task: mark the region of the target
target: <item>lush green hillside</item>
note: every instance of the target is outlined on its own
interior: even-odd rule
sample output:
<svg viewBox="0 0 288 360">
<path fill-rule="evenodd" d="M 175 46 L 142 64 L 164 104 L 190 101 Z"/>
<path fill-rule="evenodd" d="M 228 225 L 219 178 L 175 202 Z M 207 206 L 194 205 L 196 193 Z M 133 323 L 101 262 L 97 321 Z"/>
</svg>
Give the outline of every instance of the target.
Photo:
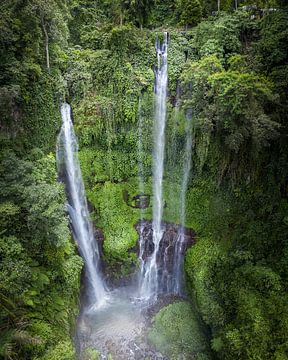
<svg viewBox="0 0 288 360">
<path fill-rule="evenodd" d="M 64 187 L 57 182 L 54 152 L 60 125 L 59 104 L 65 99 L 72 105 L 75 127 L 79 141 L 79 155 L 88 199 L 91 205 L 93 220 L 104 232 L 104 257 L 108 273 L 121 276 L 137 268 L 137 257 L 133 251 L 137 241 L 137 233 L 134 226 L 140 218 L 140 210 L 131 206 L 132 198 L 139 193 L 138 144 L 140 115 L 144 124 L 143 171 L 145 191 L 151 195 L 152 136 L 154 67 L 156 63 L 155 42 L 165 30 L 169 32 L 169 102 L 168 107 L 166 169 L 164 180 L 164 220 L 179 223 L 179 216 L 175 210 L 179 201 L 181 178 L 174 152 L 181 154 L 184 141 L 184 122 L 187 109 L 193 109 L 193 137 L 192 176 L 187 195 L 186 225 L 197 232 L 197 244 L 188 251 L 185 262 L 186 278 L 191 300 L 211 335 L 211 348 L 216 359 L 263 359 L 283 360 L 288 358 L 288 307 L 287 303 L 288 261 L 288 194 L 287 123 L 288 49 L 287 36 L 288 14 L 284 1 L 239 2 L 237 12 L 230 0 L 218 1 L 221 12 L 217 15 L 217 1 L 207 0 L 124 1 L 100 0 L 51 1 L 33 0 L 4 0 L 0 5 L 0 134 L 1 141 L 0 232 L 0 359 L 75 359 L 72 337 L 77 312 L 82 263 L 71 240 L 65 208 Z M 156 319 L 155 332 L 165 316 L 164 310 Z M 144 212 L 145 219 L 151 219 L 151 204 Z M 190 310 L 183 305 L 182 319 Z M 181 87 L 178 111 L 175 106 L 179 91 Z M 168 148 L 176 137 L 175 149 Z M 255 2 L 259 10 L 250 8 Z"/>
<path fill-rule="evenodd" d="M 0 46 L 1 150 L 0 154 L 1 190 L 0 221 L 1 225 L 0 254 L 0 359 L 70 359 L 75 357 L 75 349 L 71 336 L 75 327 L 75 317 L 79 310 L 78 298 L 80 286 L 80 274 L 82 267 L 82 260 L 76 253 L 68 227 L 68 221 L 65 211 L 65 198 L 64 187 L 57 182 L 57 177 L 55 156 L 56 137 L 60 124 L 59 101 L 64 88 L 61 73 L 63 61 L 66 57 L 64 50 L 68 34 L 67 22 L 69 15 L 69 9 L 63 2 L 25 1 L 3 1 L 0 6 Z M 44 29 L 49 33 L 49 62 L 45 54 L 46 41 Z"/>
</svg>

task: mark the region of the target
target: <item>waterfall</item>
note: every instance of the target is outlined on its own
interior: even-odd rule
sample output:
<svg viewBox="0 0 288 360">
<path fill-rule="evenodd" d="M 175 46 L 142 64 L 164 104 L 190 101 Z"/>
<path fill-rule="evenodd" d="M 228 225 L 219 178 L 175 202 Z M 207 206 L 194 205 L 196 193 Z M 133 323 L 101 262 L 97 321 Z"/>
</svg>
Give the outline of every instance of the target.
<svg viewBox="0 0 288 360">
<path fill-rule="evenodd" d="M 179 170 L 181 166 L 179 162 L 180 149 L 179 142 L 179 138 L 177 135 L 178 124 L 180 112 L 180 98 L 181 92 L 180 81 L 177 81 L 175 102 L 172 116 L 171 117 L 172 122 L 166 125 L 168 131 L 166 131 L 166 141 L 168 145 L 166 149 L 165 169 L 168 182 L 169 195 L 177 196 L 180 188 L 178 182 L 182 180 L 178 178 L 175 184 L 176 177 L 175 174 L 180 174 Z M 161 264 L 161 268 L 159 281 L 162 285 L 163 293 L 169 294 L 174 293 L 175 283 L 175 271 L 174 267 L 177 242 L 179 229 L 177 231 L 177 237 L 171 242 L 163 243 L 163 235 L 162 238 L 162 242 L 161 247 L 163 248 L 162 253 L 163 262 Z M 179 209 L 179 219 L 180 217 L 180 210 L 177 206 L 177 213 Z M 171 261 L 173 264 L 173 269 L 171 269 Z"/>
<path fill-rule="evenodd" d="M 180 216 L 180 222 L 182 225 L 179 229 L 175 247 L 173 276 L 174 283 L 172 292 L 179 295 L 182 291 L 183 283 L 183 263 L 184 259 L 183 254 L 183 249 L 185 232 L 186 210 L 186 196 L 189 180 L 192 162 L 192 109 L 188 109 L 186 116 L 186 140 L 184 152 L 183 163 L 183 174 L 181 187 Z"/>
<path fill-rule="evenodd" d="M 153 134 L 154 138 L 153 165 L 153 239 L 154 249 L 152 254 L 146 264 L 141 292 L 143 297 L 150 298 L 157 297 L 158 291 L 158 276 L 157 257 L 160 243 L 162 236 L 162 231 L 161 224 L 163 209 L 163 198 L 162 193 L 164 162 L 165 138 L 165 129 L 167 106 L 166 100 L 167 98 L 168 72 L 167 52 L 168 48 L 168 33 L 164 32 L 164 40 L 162 44 L 157 38 L 156 46 L 158 66 L 155 70 L 155 114 Z"/>
<path fill-rule="evenodd" d="M 65 170 L 65 180 L 68 199 L 68 209 L 74 237 L 78 245 L 79 251 L 84 261 L 86 274 L 88 281 L 87 287 L 90 304 L 96 307 L 100 307 L 106 301 L 107 295 L 105 285 L 99 271 L 100 256 L 97 242 L 94 237 L 92 224 L 90 220 L 86 197 L 78 156 L 78 145 L 76 136 L 74 132 L 71 116 L 71 107 L 65 102 L 61 107 L 62 125 L 57 144 L 57 161 L 60 169 Z"/>
<path fill-rule="evenodd" d="M 144 189 L 145 191 L 143 173 L 144 172 L 143 163 L 143 126 L 142 105 L 141 98 L 140 96 L 138 107 L 138 137 L 137 141 L 138 159 L 138 167 L 139 189 L 140 195 L 144 195 Z M 141 206 L 140 211 L 140 223 L 139 246 L 139 254 L 140 266 L 139 286 L 141 287 L 142 280 L 145 273 L 145 263 L 143 258 L 145 249 L 145 244 L 143 234 L 143 210 Z"/>
</svg>

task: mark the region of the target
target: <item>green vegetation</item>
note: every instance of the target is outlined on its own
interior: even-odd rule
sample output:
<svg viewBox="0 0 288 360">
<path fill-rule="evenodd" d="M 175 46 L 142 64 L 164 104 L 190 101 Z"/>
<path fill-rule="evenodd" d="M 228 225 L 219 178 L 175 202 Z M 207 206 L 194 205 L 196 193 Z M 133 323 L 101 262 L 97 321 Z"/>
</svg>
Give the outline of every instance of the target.
<svg viewBox="0 0 288 360">
<path fill-rule="evenodd" d="M 207 344 L 199 322 L 190 304 L 182 301 L 171 304 L 161 309 L 153 319 L 152 322 L 153 325 L 149 332 L 148 337 L 149 339 L 156 348 L 171 359 L 179 359 L 179 357 L 186 359 L 209 359 L 210 357 L 207 351 Z"/>
<path fill-rule="evenodd" d="M 194 57 L 185 67 L 182 77 L 184 87 L 183 108 L 193 107 L 194 113 L 193 123 L 194 151 L 193 161 L 194 179 L 191 185 L 195 193 L 204 180 L 209 190 L 204 192 L 199 189 L 199 201 L 206 202 L 206 214 L 194 211 L 194 220 L 198 225 L 198 243 L 188 251 L 185 265 L 189 286 L 193 292 L 193 298 L 204 321 L 212 331 L 212 348 L 220 359 L 283 359 L 287 357 L 287 305 L 284 300 L 287 296 L 287 240 L 288 230 L 286 221 L 287 211 L 287 194 L 286 189 L 287 169 L 286 146 L 287 116 L 284 112 L 287 106 L 287 98 L 283 98 L 283 92 L 287 87 L 286 81 L 287 53 L 282 43 L 287 23 L 287 16 L 285 10 L 279 10 L 254 23 L 239 13 L 203 22 L 193 31 L 194 47 Z"/>
<path fill-rule="evenodd" d="M 221 359 L 266 359 L 280 360 L 288 358 L 287 292 L 288 270 L 287 109 L 288 63 L 287 32 L 288 16 L 284 1 L 177 0 L 147 1 L 77 0 L 73 1 L 5 0 L 0 3 L 0 175 L 0 225 L 0 321 L 0 359 L 74 359 L 75 353 L 71 338 L 78 306 L 79 282 L 82 263 L 70 238 L 64 205 L 65 201 L 64 188 L 57 181 L 53 152 L 60 125 L 59 104 L 64 97 L 71 103 L 80 147 L 79 155 L 88 198 L 92 208 L 92 218 L 104 234 L 104 256 L 107 268 L 113 275 L 123 276 L 134 270 L 138 263 L 134 251 L 138 235 L 134 227 L 140 218 L 140 210 L 133 207 L 133 197 L 139 193 L 139 118 L 143 124 L 142 135 L 144 140 L 142 152 L 145 193 L 151 196 L 152 131 L 153 111 L 153 68 L 156 64 L 154 43 L 157 37 L 162 38 L 162 29 L 169 30 L 169 100 L 168 104 L 166 170 L 164 182 L 164 220 L 179 223 L 180 161 L 185 141 L 185 114 L 188 109 L 193 109 L 193 166 L 186 201 L 186 225 L 197 231 L 197 244 L 187 252 L 185 265 L 188 287 L 196 309 L 211 334 L 213 357 Z M 200 336 L 196 318 L 188 304 L 180 302 L 169 306 L 156 315 L 152 331 L 151 340 L 162 351 L 176 358 L 182 351 L 190 354 L 197 351 L 199 360 L 211 355 Z M 175 110 L 177 83 L 181 85 L 180 109 Z M 151 219 L 152 196 L 150 206 L 143 211 L 144 219 Z M 91 350 L 86 357 L 97 359 L 98 353 Z M 178 343 L 179 334 L 184 343 Z"/>
<path fill-rule="evenodd" d="M 199 0 L 178 0 L 176 3 L 176 8 L 180 14 L 179 19 L 180 17 L 180 25 L 188 26 L 189 25 L 195 26 L 196 24 L 200 22 L 201 18 L 202 9 L 201 4 Z"/>
<path fill-rule="evenodd" d="M 76 253 L 68 227 L 68 222 L 64 207 L 65 199 L 64 187 L 57 182 L 55 158 L 50 152 L 55 150 L 56 136 L 60 124 L 59 105 L 59 97 L 63 90 L 61 73 L 68 32 L 67 21 L 69 13 L 66 1 L 25 1 L 2 1 L 0 5 L 0 116 L 1 120 L 0 131 L 1 146 L 0 155 L 0 171 L 1 175 L 0 206 L 0 359 L 43 359 L 71 360 L 75 358 L 75 350 L 71 336 L 75 327 L 75 319 L 78 312 L 78 299 L 82 261 Z"/>
<path fill-rule="evenodd" d="M 130 201 L 138 192 L 138 179 L 132 179 L 127 183 L 114 184 L 106 181 L 103 185 L 97 186 L 88 192 L 90 199 L 97 210 L 96 217 L 97 225 L 104 230 L 105 239 L 104 244 L 104 249 L 105 257 L 109 264 L 114 266 L 118 263 L 123 264 L 122 273 L 116 267 L 115 275 L 119 276 L 124 275 L 131 270 L 130 266 L 138 260 L 135 252 L 129 252 L 136 244 L 138 237 L 137 230 L 133 227 L 140 220 L 140 210 L 130 206 Z M 129 199 L 126 204 L 124 192 L 128 192 Z M 151 218 L 151 208 L 146 210 Z"/>
<path fill-rule="evenodd" d="M 110 24 L 111 18 L 103 18 L 97 16 L 99 28 L 95 34 L 86 23 L 90 18 L 85 17 L 80 25 L 78 17 L 71 22 L 77 21 L 78 38 L 81 45 L 70 48 L 65 76 L 68 86 L 74 111 L 75 127 L 79 139 L 80 147 L 79 155 L 88 199 L 94 208 L 93 218 L 104 234 L 104 255 L 109 268 L 117 277 L 134 270 L 137 259 L 132 249 L 136 246 L 138 235 L 134 227 L 140 218 L 140 210 L 134 208 L 124 199 L 123 192 L 128 192 L 130 200 L 139 193 L 138 165 L 139 161 L 138 145 L 139 137 L 138 125 L 140 115 L 142 122 L 142 134 L 144 141 L 141 157 L 143 162 L 143 175 L 145 179 L 145 192 L 151 196 L 152 133 L 153 123 L 153 87 L 154 75 L 151 67 L 155 65 L 155 41 L 157 36 L 162 37 L 162 33 L 138 29 L 130 24 Z M 187 44 L 187 39 L 176 31 L 170 33 L 172 57 L 169 71 L 172 93 L 176 93 L 176 82 L 180 75 L 181 66 L 186 62 L 182 46 Z M 180 222 L 176 217 L 174 204 L 170 203 L 165 212 L 165 218 L 170 221 Z M 144 211 L 145 219 L 151 219 L 151 207 Z"/>
<path fill-rule="evenodd" d="M 89 349 L 86 349 L 83 359 L 86 360 L 99 360 L 100 358 L 100 353 L 96 350 L 91 348 L 87 348 Z"/>
<path fill-rule="evenodd" d="M 0 355 L 5 358 L 15 357 L 22 358 L 73 359 L 74 350 L 70 337 L 71 326 L 74 327 L 74 318 L 78 311 L 78 305 L 77 298 L 79 289 L 82 260 L 76 254 L 70 239 L 67 220 L 64 209 L 64 191 L 63 186 L 56 182 L 55 160 L 52 154 L 45 156 L 39 151 L 35 149 L 26 160 L 17 158 L 13 152 L 1 153 L 1 188 L 0 192 L 2 201 L 0 209 L 1 218 L 1 228 L 0 251 L 1 308 Z M 65 357 L 59 355 L 60 348 Z"/>
</svg>

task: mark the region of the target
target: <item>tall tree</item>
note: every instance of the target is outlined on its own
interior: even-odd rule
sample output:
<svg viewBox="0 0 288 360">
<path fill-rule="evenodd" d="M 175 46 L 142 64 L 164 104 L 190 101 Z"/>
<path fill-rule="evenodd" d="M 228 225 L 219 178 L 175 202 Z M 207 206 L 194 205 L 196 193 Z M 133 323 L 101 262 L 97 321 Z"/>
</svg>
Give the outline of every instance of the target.
<svg viewBox="0 0 288 360">
<path fill-rule="evenodd" d="M 144 26 L 148 24 L 149 16 L 152 8 L 155 3 L 155 0 L 128 0 L 130 1 L 126 2 L 130 10 L 132 18 L 136 19 L 136 23 L 142 28 Z"/>
<path fill-rule="evenodd" d="M 198 23 L 200 22 L 202 13 L 202 7 L 199 0 L 177 0 L 176 6 L 177 12 L 178 10 L 179 16 L 180 24 L 187 27 L 190 26 L 194 26 Z"/>
<path fill-rule="evenodd" d="M 65 17 L 68 18 L 68 10 L 66 2 L 67 1 L 51 0 L 49 2 L 42 0 L 34 0 L 30 5 L 32 11 L 35 11 L 39 18 L 43 34 L 44 40 L 44 45 L 46 57 L 46 67 L 50 73 L 50 57 L 49 44 L 54 41 L 62 42 L 67 36 L 68 30 L 66 24 Z"/>
</svg>

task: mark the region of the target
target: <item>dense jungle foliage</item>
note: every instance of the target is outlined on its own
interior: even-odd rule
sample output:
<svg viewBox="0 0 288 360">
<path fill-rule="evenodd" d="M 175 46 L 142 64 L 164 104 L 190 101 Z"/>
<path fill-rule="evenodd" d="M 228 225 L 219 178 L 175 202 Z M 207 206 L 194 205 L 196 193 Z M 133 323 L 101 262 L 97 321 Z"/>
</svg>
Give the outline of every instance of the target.
<svg viewBox="0 0 288 360">
<path fill-rule="evenodd" d="M 140 211 L 133 206 L 133 197 L 139 193 L 139 155 L 142 160 L 145 191 L 151 195 L 151 182 L 154 67 L 156 63 L 155 40 L 162 37 L 163 30 L 169 31 L 169 95 L 167 129 L 167 146 L 164 185 L 164 221 L 179 223 L 180 179 L 179 165 L 185 139 L 185 114 L 192 108 L 193 138 L 193 164 L 187 197 L 186 224 L 197 232 L 197 243 L 187 253 L 185 263 L 187 286 L 193 307 L 197 309 L 209 335 L 212 354 L 216 359 L 288 360 L 288 202 L 288 142 L 287 138 L 288 88 L 288 13 L 285 1 L 267 0 L 245 1 L 217 0 L 3 0 L 0 5 L 0 159 L 1 163 L 0 210 L 0 359 L 70 360 L 75 358 L 73 335 L 78 307 L 82 262 L 71 239 L 65 207 L 64 187 L 58 183 L 54 152 L 60 125 L 59 104 L 65 99 L 71 103 L 80 147 L 79 155 L 88 199 L 91 205 L 93 219 L 104 234 L 104 257 L 107 271 L 112 276 L 124 276 L 137 268 L 137 256 L 134 251 L 138 236 L 134 226 L 140 220 Z M 156 314 L 151 337 L 156 347 L 175 358 L 183 353 L 192 357 L 196 347 L 205 352 L 208 346 L 205 340 L 195 335 L 197 326 L 189 304 L 178 302 Z M 144 141 L 140 156 L 138 146 L 140 117 Z M 152 217 L 151 206 L 143 211 L 146 220 Z M 183 335 L 184 345 L 172 340 Z M 171 342 L 171 349 L 163 340 L 163 336 Z"/>
</svg>

